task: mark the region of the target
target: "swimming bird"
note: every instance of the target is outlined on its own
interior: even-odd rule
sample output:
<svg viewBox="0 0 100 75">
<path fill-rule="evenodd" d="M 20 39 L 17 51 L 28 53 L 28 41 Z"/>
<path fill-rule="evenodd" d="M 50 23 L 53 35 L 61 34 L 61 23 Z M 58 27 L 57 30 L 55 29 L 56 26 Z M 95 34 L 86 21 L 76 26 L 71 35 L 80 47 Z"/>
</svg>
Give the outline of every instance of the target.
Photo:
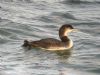
<svg viewBox="0 0 100 75">
<path fill-rule="evenodd" d="M 78 29 L 73 28 L 73 26 L 69 24 L 65 24 L 61 26 L 59 30 L 59 36 L 60 40 L 52 38 L 48 38 L 39 40 L 33 41 L 24 40 L 23 48 L 24 47 L 28 47 L 29 49 L 33 48 L 37 48 L 49 50 L 65 50 L 69 49 L 73 47 L 73 41 L 69 38 L 68 37 L 68 33 L 73 32 L 71 31 L 75 31 Z"/>
</svg>

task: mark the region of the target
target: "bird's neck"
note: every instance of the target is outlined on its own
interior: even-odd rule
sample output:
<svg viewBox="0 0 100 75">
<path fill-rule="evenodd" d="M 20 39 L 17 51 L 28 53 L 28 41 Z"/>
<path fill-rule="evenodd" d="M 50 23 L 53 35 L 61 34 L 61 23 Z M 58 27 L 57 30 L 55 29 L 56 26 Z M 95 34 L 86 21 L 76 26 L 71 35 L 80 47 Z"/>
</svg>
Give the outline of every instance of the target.
<svg viewBox="0 0 100 75">
<path fill-rule="evenodd" d="M 67 42 L 71 39 L 68 38 L 68 33 L 64 32 L 59 32 L 59 36 L 62 42 Z"/>
<path fill-rule="evenodd" d="M 71 40 L 67 37 L 69 36 L 64 36 L 60 37 L 60 38 L 62 42 L 67 42 Z"/>
<path fill-rule="evenodd" d="M 68 44 L 66 46 L 67 48 L 71 48 L 73 45 L 73 41 L 72 40 L 67 37 L 69 36 L 63 36 L 62 38 L 61 36 L 61 41 L 66 44 Z"/>
</svg>

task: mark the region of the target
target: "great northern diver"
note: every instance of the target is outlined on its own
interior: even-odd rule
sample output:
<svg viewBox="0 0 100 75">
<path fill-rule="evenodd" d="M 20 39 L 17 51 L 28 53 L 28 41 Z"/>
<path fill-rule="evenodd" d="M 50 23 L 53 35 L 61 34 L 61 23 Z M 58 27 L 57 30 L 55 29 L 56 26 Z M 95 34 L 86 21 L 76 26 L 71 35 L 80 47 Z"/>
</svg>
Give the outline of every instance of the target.
<svg viewBox="0 0 100 75">
<path fill-rule="evenodd" d="M 64 24 L 64 26 L 63 24 L 59 30 L 59 34 L 60 40 L 52 38 L 48 38 L 39 40 L 33 41 L 24 40 L 23 48 L 24 47 L 28 47 L 29 49 L 32 48 L 37 48 L 49 50 L 65 50 L 69 49 L 73 47 L 73 41 L 72 40 L 68 38 L 68 33 L 73 32 L 71 31 L 75 31 L 78 29 L 74 29 L 72 25 L 68 24 Z"/>
</svg>

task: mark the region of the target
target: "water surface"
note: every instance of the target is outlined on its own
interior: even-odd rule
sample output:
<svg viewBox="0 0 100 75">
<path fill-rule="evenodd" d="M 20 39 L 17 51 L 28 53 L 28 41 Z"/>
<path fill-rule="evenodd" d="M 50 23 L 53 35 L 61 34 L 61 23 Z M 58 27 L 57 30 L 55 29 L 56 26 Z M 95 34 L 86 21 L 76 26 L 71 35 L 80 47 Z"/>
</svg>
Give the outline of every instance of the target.
<svg viewBox="0 0 100 75">
<path fill-rule="evenodd" d="M 84 72 L 84 75 L 99 75 L 100 73 L 100 16 L 100 6 L 99 1 L 82 0 L 78 3 L 74 2 L 69 2 L 62 0 L 47 0 L 49 1 L 43 0 L 8 0 L 0 0 L 0 75 L 82 75 Z M 58 30 L 61 25 L 66 23 L 68 24 L 72 24 L 74 27 L 79 29 L 80 31 L 76 33 L 72 33 L 71 32 L 70 37 L 74 42 L 74 48 L 68 51 L 50 51 L 35 49 L 27 50 L 20 46 L 23 44 L 23 40 L 27 39 L 30 40 L 37 40 L 50 37 L 59 39 L 58 34 Z"/>
</svg>

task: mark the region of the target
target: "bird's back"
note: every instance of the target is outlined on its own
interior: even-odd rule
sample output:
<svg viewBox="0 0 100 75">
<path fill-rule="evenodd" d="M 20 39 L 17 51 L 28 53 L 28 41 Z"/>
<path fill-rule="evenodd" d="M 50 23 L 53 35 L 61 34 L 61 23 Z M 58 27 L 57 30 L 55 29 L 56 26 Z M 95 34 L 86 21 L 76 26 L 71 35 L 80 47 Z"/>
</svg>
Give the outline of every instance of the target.
<svg viewBox="0 0 100 75">
<path fill-rule="evenodd" d="M 51 38 L 46 38 L 48 39 L 43 39 L 36 41 L 34 41 L 30 42 L 31 47 L 36 47 L 46 49 L 50 50 L 48 49 L 52 50 L 54 50 L 58 49 L 56 50 L 61 49 L 65 49 L 68 43 L 69 42 L 63 42 L 59 40 Z"/>
</svg>

